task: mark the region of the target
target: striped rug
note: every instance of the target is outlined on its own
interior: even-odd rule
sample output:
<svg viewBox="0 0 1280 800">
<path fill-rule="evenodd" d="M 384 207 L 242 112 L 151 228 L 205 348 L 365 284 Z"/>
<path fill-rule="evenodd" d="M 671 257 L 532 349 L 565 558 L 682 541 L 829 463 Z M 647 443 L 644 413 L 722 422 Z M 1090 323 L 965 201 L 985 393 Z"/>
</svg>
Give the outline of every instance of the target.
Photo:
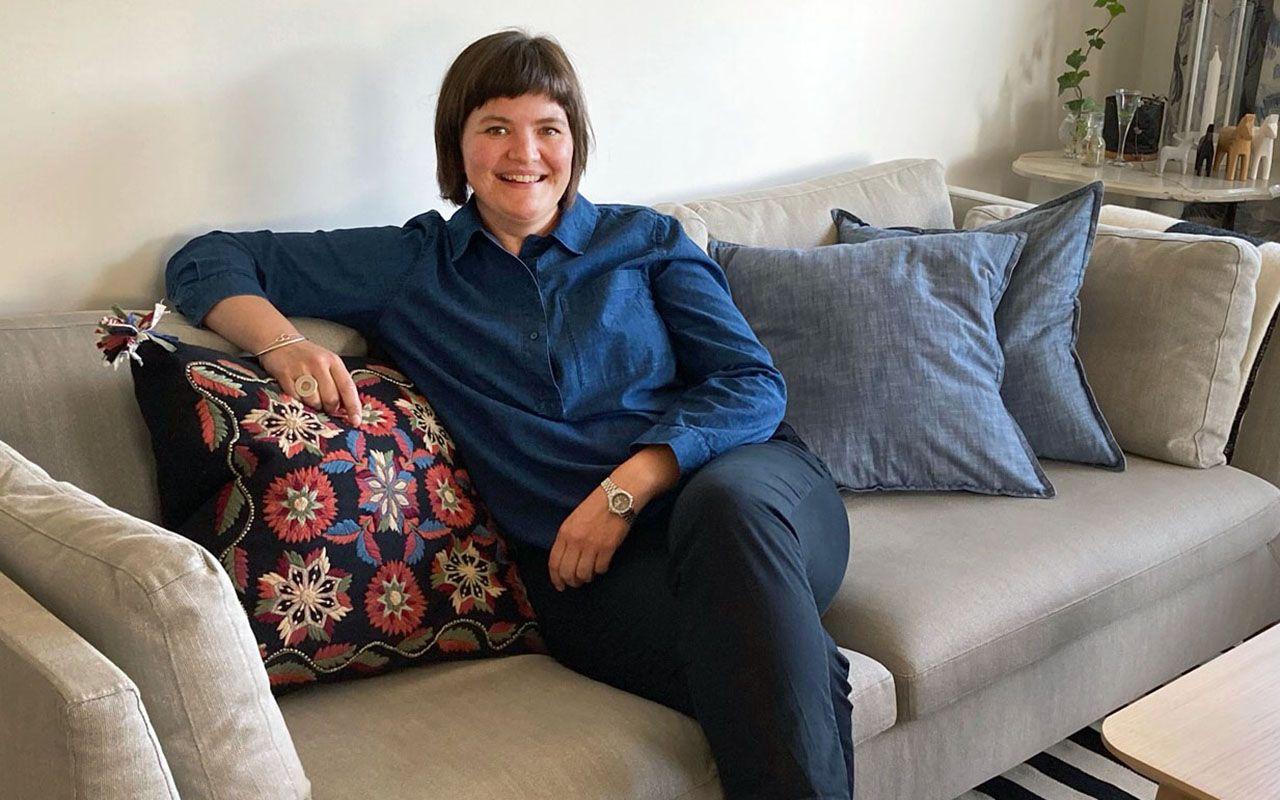
<svg viewBox="0 0 1280 800">
<path fill-rule="evenodd" d="M 1158 785 L 1128 768 L 1107 750 L 1101 739 L 1102 720 L 1098 720 L 1050 748 L 955 799 L 960 800 L 1129 800 L 1154 800 Z M 1263 631 L 1259 631 L 1220 652 L 1226 652 Z M 1185 674 L 1200 665 L 1194 665 L 1180 674 Z"/>
<path fill-rule="evenodd" d="M 1101 739 L 1101 721 L 1097 721 L 1016 767 L 960 796 L 957 800 L 1087 800 L 1092 797 L 1101 800 L 1155 800 L 1157 785 L 1129 769 L 1109 753 Z"/>
</svg>

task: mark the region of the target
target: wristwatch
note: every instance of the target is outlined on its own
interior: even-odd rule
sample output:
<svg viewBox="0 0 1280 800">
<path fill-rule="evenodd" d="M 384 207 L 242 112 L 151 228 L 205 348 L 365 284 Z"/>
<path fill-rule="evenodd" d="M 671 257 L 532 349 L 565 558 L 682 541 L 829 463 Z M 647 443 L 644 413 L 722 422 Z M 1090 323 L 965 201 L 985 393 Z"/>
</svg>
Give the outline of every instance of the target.
<svg viewBox="0 0 1280 800">
<path fill-rule="evenodd" d="M 600 484 L 607 496 L 608 511 L 620 517 L 629 525 L 634 521 L 636 514 L 633 508 L 633 495 L 617 486 L 610 477 L 606 477 Z"/>
</svg>

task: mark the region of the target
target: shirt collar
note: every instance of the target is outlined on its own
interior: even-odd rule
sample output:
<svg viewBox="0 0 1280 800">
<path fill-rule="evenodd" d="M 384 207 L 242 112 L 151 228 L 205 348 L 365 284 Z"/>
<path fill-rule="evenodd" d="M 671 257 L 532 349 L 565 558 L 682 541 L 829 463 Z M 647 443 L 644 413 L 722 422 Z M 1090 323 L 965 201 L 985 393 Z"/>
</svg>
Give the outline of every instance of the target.
<svg viewBox="0 0 1280 800">
<path fill-rule="evenodd" d="M 583 253 L 594 232 L 599 214 L 596 206 L 579 193 L 573 204 L 567 211 L 563 211 L 557 224 L 550 234 L 566 248 L 579 256 Z M 466 204 L 457 210 L 446 224 L 451 248 L 451 260 L 456 262 L 466 250 L 474 236 L 485 231 L 473 194 Z"/>
</svg>

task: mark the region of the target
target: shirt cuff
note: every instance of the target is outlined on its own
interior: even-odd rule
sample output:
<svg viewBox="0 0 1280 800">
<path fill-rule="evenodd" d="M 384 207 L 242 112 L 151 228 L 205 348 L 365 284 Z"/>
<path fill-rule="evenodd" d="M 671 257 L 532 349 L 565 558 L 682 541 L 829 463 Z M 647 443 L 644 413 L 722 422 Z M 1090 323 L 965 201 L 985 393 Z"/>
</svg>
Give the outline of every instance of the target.
<svg viewBox="0 0 1280 800">
<path fill-rule="evenodd" d="M 652 427 L 630 444 L 630 450 L 632 454 L 645 446 L 653 444 L 667 444 L 672 448 L 677 461 L 681 477 L 707 463 L 711 457 L 711 450 L 703 434 L 694 428 L 658 424 Z"/>
<path fill-rule="evenodd" d="M 266 294 L 256 280 L 240 273 L 227 271 L 214 274 L 179 288 L 171 299 L 177 310 L 195 327 L 204 328 L 203 320 L 211 308 L 225 298 L 238 295 L 252 295 L 266 298 Z"/>
</svg>

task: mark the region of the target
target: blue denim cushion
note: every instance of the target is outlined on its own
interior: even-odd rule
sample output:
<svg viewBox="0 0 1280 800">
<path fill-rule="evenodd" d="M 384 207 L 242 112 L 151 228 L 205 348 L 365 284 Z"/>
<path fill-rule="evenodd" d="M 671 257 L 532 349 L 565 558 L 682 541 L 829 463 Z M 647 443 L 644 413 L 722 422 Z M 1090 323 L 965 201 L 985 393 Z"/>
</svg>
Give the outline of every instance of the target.
<svg viewBox="0 0 1280 800">
<path fill-rule="evenodd" d="M 725 268 L 734 300 L 784 376 L 790 391 L 786 419 L 829 467 L 839 487 L 852 490 L 958 490 L 1025 497 L 1050 497 L 1054 494 L 1029 445 L 999 397 L 1004 363 L 992 316 L 1027 237 L 1023 234 L 952 234 L 803 249 L 755 248 L 711 240 L 710 253 Z"/>
<path fill-rule="evenodd" d="M 984 226 L 982 232 L 1026 233 L 1027 243 L 994 318 L 1007 365 L 1001 396 L 1039 457 L 1124 470 L 1124 457 L 1097 405 L 1076 350 L 1080 311 L 1078 294 L 1092 249 L 1104 184 L 1095 182 L 1010 218 Z M 841 243 L 858 243 L 880 238 L 956 232 L 912 228 L 882 229 L 869 226 L 848 211 L 832 210 Z"/>
</svg>

